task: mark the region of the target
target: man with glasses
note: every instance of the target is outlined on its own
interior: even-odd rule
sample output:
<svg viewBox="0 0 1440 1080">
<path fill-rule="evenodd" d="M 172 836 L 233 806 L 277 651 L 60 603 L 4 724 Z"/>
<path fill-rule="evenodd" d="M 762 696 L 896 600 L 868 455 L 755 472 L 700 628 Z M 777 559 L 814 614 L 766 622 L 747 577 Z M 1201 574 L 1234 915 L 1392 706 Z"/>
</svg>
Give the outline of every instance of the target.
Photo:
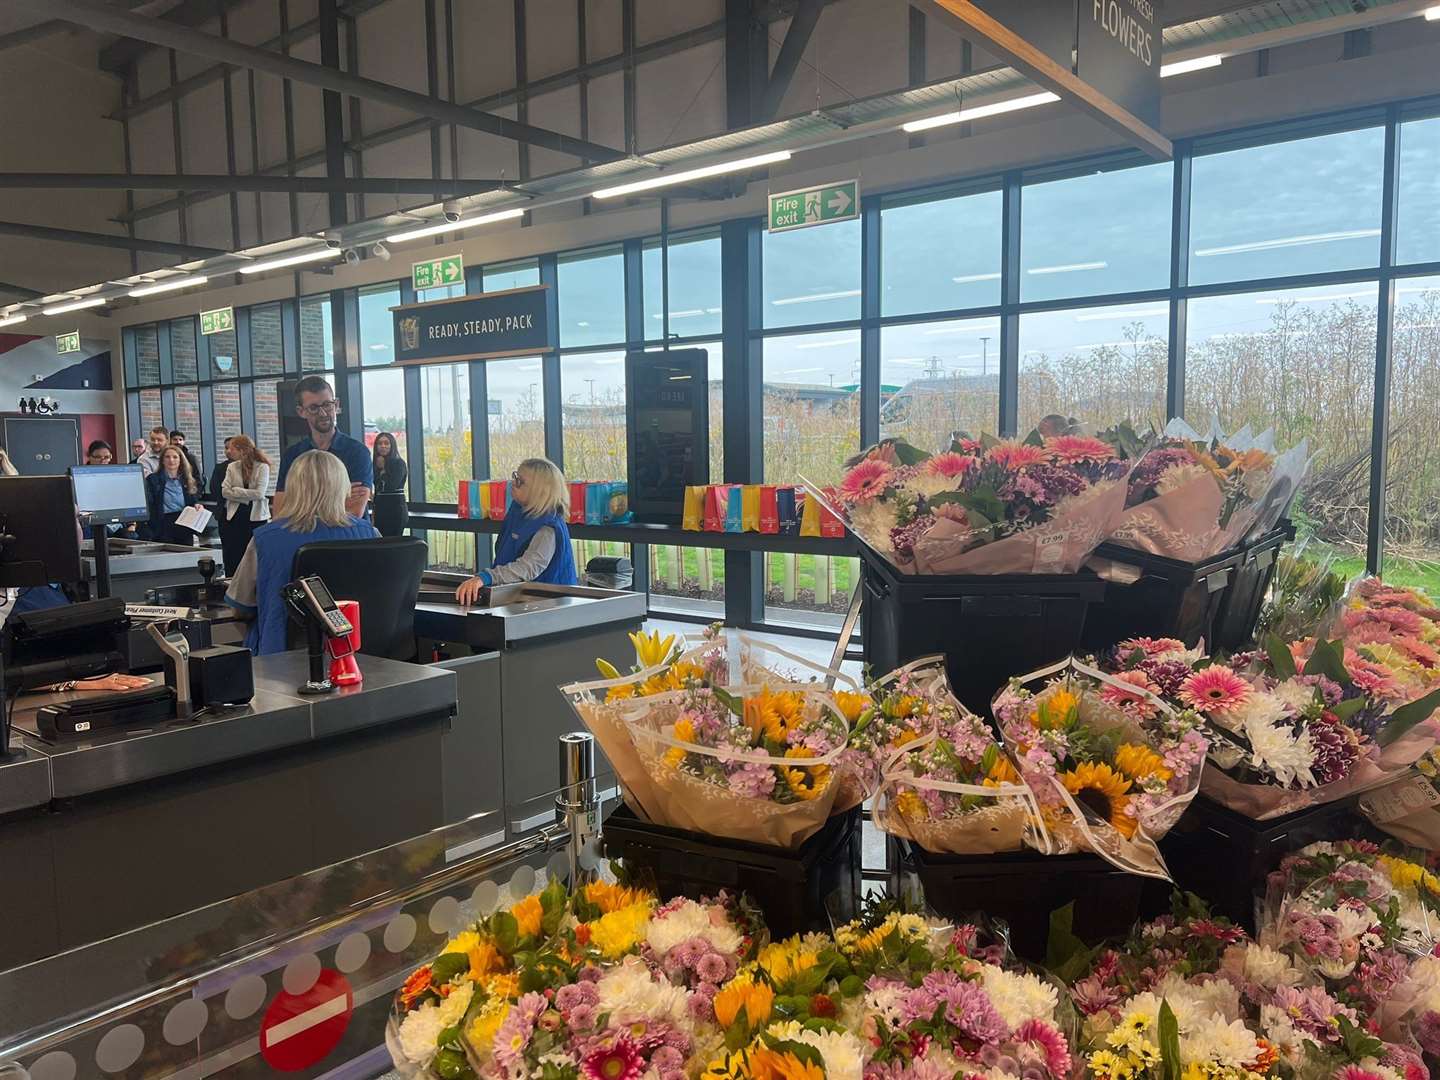
<svg viewBox="0 0 1440 1080">
<path fill-rule="evenodd" d="M 281 458 L 272 513 L 275 518 L 283 517 L 284 491 L 287 474 L 294 461 L 301 455 L 311 450 L 327 451 L 337 457 L 345 467 L 351 483 L 350 494 L 346 501 L 346 511 L 354 517 L 363 517 L 374 488 L 372 455 L 364 443 L 347 435 L 336 426 L 340 408 L 330 384 L 320 376 L 310 374 L 296 384 L 296 413 L 306 420 L 310 435 L 290 447 Z"/>
</svg>

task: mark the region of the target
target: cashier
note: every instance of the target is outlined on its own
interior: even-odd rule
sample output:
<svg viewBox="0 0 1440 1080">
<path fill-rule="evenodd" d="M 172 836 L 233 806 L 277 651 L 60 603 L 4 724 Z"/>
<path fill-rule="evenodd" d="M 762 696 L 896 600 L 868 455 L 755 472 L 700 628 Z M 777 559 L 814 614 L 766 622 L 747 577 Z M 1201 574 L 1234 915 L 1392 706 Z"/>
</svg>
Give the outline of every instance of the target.
<svg viewBox="0 0 1440 1080">
<path fill-rule="evenodd" d="M 520 463 L 511 476 L 512 501 L 504 520 L 495 550 L 495 566 L 462 583 L 456 591 L 457 600 L 464 604 L 476 602 L 483 587 L 532 581 L 575 586 L 578 580 L 565 514 L 568 488 L 564 476 L 554 463 L 544 458 L 530 458 Z"/>
</svg>

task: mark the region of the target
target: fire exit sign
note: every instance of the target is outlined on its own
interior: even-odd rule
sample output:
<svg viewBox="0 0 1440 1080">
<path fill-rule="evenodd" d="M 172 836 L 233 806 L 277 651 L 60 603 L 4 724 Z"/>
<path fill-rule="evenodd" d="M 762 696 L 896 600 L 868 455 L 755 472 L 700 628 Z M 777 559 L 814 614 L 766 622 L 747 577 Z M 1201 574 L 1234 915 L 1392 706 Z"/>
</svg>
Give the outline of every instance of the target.
<svg viewBox="0 0 1440 1080">
<path fill-rule="evenodd" d="M 858 180 L 851 180 L 769 195 L 768 229 L 772 232 L 785 231 L 856 218 L 859 214 Z"/>
</svg>

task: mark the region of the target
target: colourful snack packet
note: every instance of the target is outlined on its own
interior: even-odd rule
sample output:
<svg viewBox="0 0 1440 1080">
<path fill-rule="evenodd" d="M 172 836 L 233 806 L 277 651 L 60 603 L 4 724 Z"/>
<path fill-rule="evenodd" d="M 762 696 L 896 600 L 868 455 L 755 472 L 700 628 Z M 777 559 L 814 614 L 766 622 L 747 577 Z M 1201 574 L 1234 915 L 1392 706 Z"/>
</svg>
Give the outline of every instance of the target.
<svg viewBox="0 0 1440 1080">
<path fill-rule="evenodd" d="M 470 481 L 461 479 L 458 483 L 457 500 L 457 517 L 464 519 L 470 517 Z"/>
<path fill-rule="evenodd" d="M 703 486 L 687 486 L 685 490 L 682 523 L 682 529 L 692 531 L 698 531 L 702 528 L 704 515 L 705 499 L 707 488 Z"/>
<path fill-rule="evenodd" d="M 760 489 L 760 502 L 758 522 L 758 529 L 759 533 L 774 534 L 779 533 L 778 494 L 778 489 L 776 485 L 762 485 Z"/>
<path fill-rule="evenodd" d="M 484 481 L 475 481 L 476 489 L 472 495 L 471 508 L 471 517 L 478 519 L 484 519 L 490 516 L 489 500 L 491 492 L 489 483 Z"/>
<path fill-rule="evenodd" d="M 569 485 L 569 494 L 570 498 L 568 518 L 567 524 L 584 524 L 586 520 L 587 481 L 571 481 Z"/>
<path fill-rule="evenodd" d="M 845 524 L 827 505 L 820 503 L 820 536 L 830 538 L 839 538 L 845 536 Z"/>
<path fill-rule="evenodd" d="M 742 530 L 748 532 L 760 532 L 760 485 L 743 485 L 742 490 Z"/>
<path fill-rule="evenodd" d="M 493 520 L 503 520 L 509 507 L 509 481 L 489 481 L 490 492 L 489 501 L 489 517 Z"/>
<path fill-rule="evenodd" d="M 727 498 L 724 531 L 731 533 L 738 533 L 743 531 L 743 488 L 739 485 L 729 485 L 726 490 Z"/>
<path fill-rule="evenodd" d="M 821 535 L 819 500 L 804 492 L 800 520 L 799 534 L 802 536 L 817 537 Z"/>
<path fill-rule="evenodd" d="M 727 504 L 726 489 L 724 485 L 711 485 L 706 490 L 703 523 L 704 531 L 713 532 L 724 532 L 725 509 Z"/>
<path fill-rule="evenodd" d="M 776 496 L 778 532 L 783 535 L 798 535 L 801 525 L 799 500 L 794 486 L 781 486 L 776 488 Z"/>
</svg>

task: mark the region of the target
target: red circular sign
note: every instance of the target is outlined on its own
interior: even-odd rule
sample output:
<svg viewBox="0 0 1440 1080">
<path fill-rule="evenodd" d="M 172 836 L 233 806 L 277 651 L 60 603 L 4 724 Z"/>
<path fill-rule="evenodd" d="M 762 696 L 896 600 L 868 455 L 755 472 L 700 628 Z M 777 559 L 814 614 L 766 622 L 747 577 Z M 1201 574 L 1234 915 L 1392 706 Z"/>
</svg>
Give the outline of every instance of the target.
<svg viewBox="0 0 1440 1080">
<path fill-rule="evenodd" d="M 322 1060 L 337 1046 L 349 1025 L 353 1010 L 353 996 L 349 982 L 337 971 L 325 968 L 311 988 L 303 994 L 294 995 L 282 990 L 267 1009 L 261 1025 L 260 1044 L 262 1057 L 274 1070 L 287 1072 L 306 1069 Z"/>
</svg>

